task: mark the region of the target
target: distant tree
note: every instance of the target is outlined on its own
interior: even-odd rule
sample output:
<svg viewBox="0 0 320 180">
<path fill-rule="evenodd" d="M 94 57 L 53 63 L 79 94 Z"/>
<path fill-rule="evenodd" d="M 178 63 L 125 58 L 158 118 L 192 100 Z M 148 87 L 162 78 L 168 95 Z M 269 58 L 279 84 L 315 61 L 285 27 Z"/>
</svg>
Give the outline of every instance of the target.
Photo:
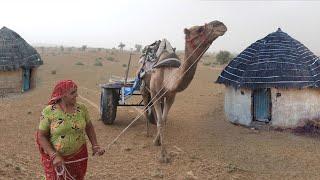
<svg viewBox="0 0 320 180">
<path fill-rule="evenodd" d="M 62 46 L 60 46 L 60 51 L 63 52 L 64 52 L 64 47 Z"/>
<path fill-rule="evenodd" d="M 125 46 L 125 44 L 121 42 L 120 43 L 118 46 L 121 51 L 123 51 L 123 49 Z"/>
<path fill-rule="evenodd" d="M 216 56 L 217 61 L 220 65 L 225 64 L 229 62 L 233 59 L 233 55 L 228 51 L 220 51 Z"/>
<path fill-rule="evenodd" d="M 142 47 L 143 46 L 139 44 L 135 44 L 136 52 L 141 52 Z"/>
<path fill-rule="evenodd" d="M 81 50 L 84 51 L 87 49 L 87 45 L 82 45 Z"/>
<path fill-rule="evenodd" d="M 97 48 L 97 50 L 99 53 L 102 49 L 103 48 Z"/>
</svg>

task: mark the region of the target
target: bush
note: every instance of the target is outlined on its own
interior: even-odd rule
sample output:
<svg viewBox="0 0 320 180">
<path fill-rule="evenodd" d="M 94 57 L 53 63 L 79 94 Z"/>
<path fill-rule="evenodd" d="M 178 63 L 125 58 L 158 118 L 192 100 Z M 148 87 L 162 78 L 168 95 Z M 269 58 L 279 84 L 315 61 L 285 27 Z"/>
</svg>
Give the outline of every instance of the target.
<svg viewBox="0 0 320 180">
<path fill-rule="evenodd" d="M 107 56 L 107 60 L 110 61 L 114 61 L 114 57 L 109 56 L 108 58 Z"/>
<path fill-rule="evenodd" d="M 123 68 L 127 67 L 127 64 L 122 64 L 122 67 L 125 67 Z"/>
<path fill-rule="evenodd" d="M 52 74 L 56 74 L 56 70 L 52 70 L 51 73 Z"/>
<path fill-rule="evenodd" d="M 97 66 L 103 66 L 103 64 L 99 61 L 97 59 L 94 65 Z"/>
<path fill-rule="evenodd" d="M 228 51 L 220 51 L 216 56 L 217 61 L 220 65 L 225 64 L 231 61 L 233 58 L 232 54 Z"/>
<path fill-rule="evenodd" d="M 210 66 L 211 64 L 211 62 L 203 62 L 203 65 L 206 66 Z"/>
<path fill-rule="evenodd" d="M 85 65 L 81 62 L 77 62 L 77 63 L 74 64 L 76 65 Z"/>
</svg>

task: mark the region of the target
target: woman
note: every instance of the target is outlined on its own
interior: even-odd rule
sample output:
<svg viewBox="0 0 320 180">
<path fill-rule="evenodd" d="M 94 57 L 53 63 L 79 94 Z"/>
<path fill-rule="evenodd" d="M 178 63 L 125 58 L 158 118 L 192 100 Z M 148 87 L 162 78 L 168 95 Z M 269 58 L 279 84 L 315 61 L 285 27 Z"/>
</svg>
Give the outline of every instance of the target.
<svg viewBox="0 0 320 180">
<path fill-rule="evenodd" d="M 88 152 L 87 149 L 85 135 L 86 134 L 91 142 L 93 155 L 103 155 L 105 151 L 98 145 L 94 128 L 89 118 L 87 108 L 82 104 L 76 103 L 77 93 L 77 85 L 71 80 L 65 80 L 57 83 L 55 87 L 47 107 L 43 109 L 38 130 L 36 139 L 41 155 L 42 164 L 45 170 L 45 175 L 47 180 L 66 179 L 73 179 L 80 180 L 84 179 L 87 167 Z"/>
</svg>

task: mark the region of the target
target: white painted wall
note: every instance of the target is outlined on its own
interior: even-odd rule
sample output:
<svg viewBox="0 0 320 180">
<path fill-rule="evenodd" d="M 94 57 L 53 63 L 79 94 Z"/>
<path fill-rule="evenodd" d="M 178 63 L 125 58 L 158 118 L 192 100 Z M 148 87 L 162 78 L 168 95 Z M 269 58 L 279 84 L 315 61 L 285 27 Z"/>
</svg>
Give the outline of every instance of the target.
<svg viewBox="0 0 320 180">
<path fill-rule="evenodd" d="M 320 119 L 320 90 L 307 88 L 309 89 L 304 89 L 300 90 L 296 89 L 271 89 L 272 107 L 272 118 L 271 122 L 273 126 L 281 127 L 285 127 L 292 128 L 298 126 L 303 126 L 305 121 L 305 120 L 316 119 Z M 280 97 L 276 97 L 278 92 L 282 95 Z"/>
<path fill-rule="evenodd" d="M 235 123 L 244 125 L 249 126 L 252 120 L 251 107 L 251 90 L 247 89 L 237 89 L 237 90 L 231 86 L 226 86 L 225 99 L 224 107 L 225 109 L 225 113 L 229 121 Z M 243 93 L 245 94 L 241 94 L 241 90 Z"/>
</svg>

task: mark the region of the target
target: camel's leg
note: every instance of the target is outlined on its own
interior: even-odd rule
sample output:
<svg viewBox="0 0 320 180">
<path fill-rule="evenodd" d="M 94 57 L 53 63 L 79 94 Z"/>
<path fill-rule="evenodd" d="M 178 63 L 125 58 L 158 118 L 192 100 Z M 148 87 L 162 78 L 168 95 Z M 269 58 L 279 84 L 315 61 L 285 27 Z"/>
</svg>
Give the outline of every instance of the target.
<svg viewBox="0 0 320 180">
<path fill-rule="evenodd" d="M 141 92 L 140 90 L 143 99 L 144 107 L 144 114 L 146 121 L 146 131 L 147 129 L 146 136 L 149 137 L 150 137 L 150 123 L 147 115 L 148 111 L 147 110 L 148 106 L 147 106 L 150 102 L 150 94 L 146 88 L 147 87 L 145 87 L 141 88 Z"/>
<path fill-rule="evenodd" d="M 160 131 L 160 136 L 161 152 L 160 161 L 164 163 L 168 163 L 170 161 L 170 157 L 166 150 L 166 146 L 164 142 L 164 138 L 165 134 L 164 134 L 167 118 L 168 113 L 174 101 L 175 96 L 169 96 L 171 97 L 166 97 L 164 100 L 163 111 L 162 116 L 162 120 L 163 126 L 161 130 Z"/>
<path fill-rule="evenodd" d="M 146 110 L 150 107 L 148 106 L 147 106 L 149 102 L 149 96 L 143 96 L 143 101 L 145 106 L 144 107 L 144 114 L 146 121 L 147 135 L 147 137 L 150 137 L 150 123 L 147 115 L 148 111 Z"/>
<path fill-rule="evenodd" d="M 160 162 L 164 163 L 168 163 L 170 161 L 170 157 L 169 157 L 167 152 L 166 149 L 164 142 L 164 122 L 162 118 L 162 111 L 161 104 L 158 100 L 157 102 L 153 102 L 155 103 L 153 104 L 156 111 L 157 117 L 157 135 L 155 139 L 154 140 L 154 144 L 157 145 L 161 145 L 161 149 L 160 158 L 159 157 Z"/>
<path fill-rule="evenodd" d="M 161 103 L 160 103 L 162 98 L 160 99 L 156 102 L 153 103 L 154 108 L 156 113 L 157 121 L 157 133 L 155 138 L 153 142 L 155 144 L 153 145 L 159 146 L 161 145 L 160 136 L 161 129 L 163 128 L 162 113 Z"/>
<path fill-rule="evenodd" d="M 164 98 L 162 104 L 163 102 L 163 107 L 161 107 L 162 120 L 164 125 L 164 127 L 165 127 L 167 119 L 167 116 L 170 109 L 174 101 L 175 97 L 175 95 L 171 95 L 173 96 L 169 96 Z M 161 145 L 161 140 L 160 133 L 157 133 L 156 137 L 154 141 L 154 142 L 158 142 L 154 144 L 157 145 Z"/>
<path fill-rule="evenodd" d="M 163 109 L 162 118 L 165 124 L 166 124 L 167 120 L 167 117 L 170 109 L 174 101 L 175 97 L 175 95 L 171 96 L 169 96 L 165 98 Z"/>
</svg>

